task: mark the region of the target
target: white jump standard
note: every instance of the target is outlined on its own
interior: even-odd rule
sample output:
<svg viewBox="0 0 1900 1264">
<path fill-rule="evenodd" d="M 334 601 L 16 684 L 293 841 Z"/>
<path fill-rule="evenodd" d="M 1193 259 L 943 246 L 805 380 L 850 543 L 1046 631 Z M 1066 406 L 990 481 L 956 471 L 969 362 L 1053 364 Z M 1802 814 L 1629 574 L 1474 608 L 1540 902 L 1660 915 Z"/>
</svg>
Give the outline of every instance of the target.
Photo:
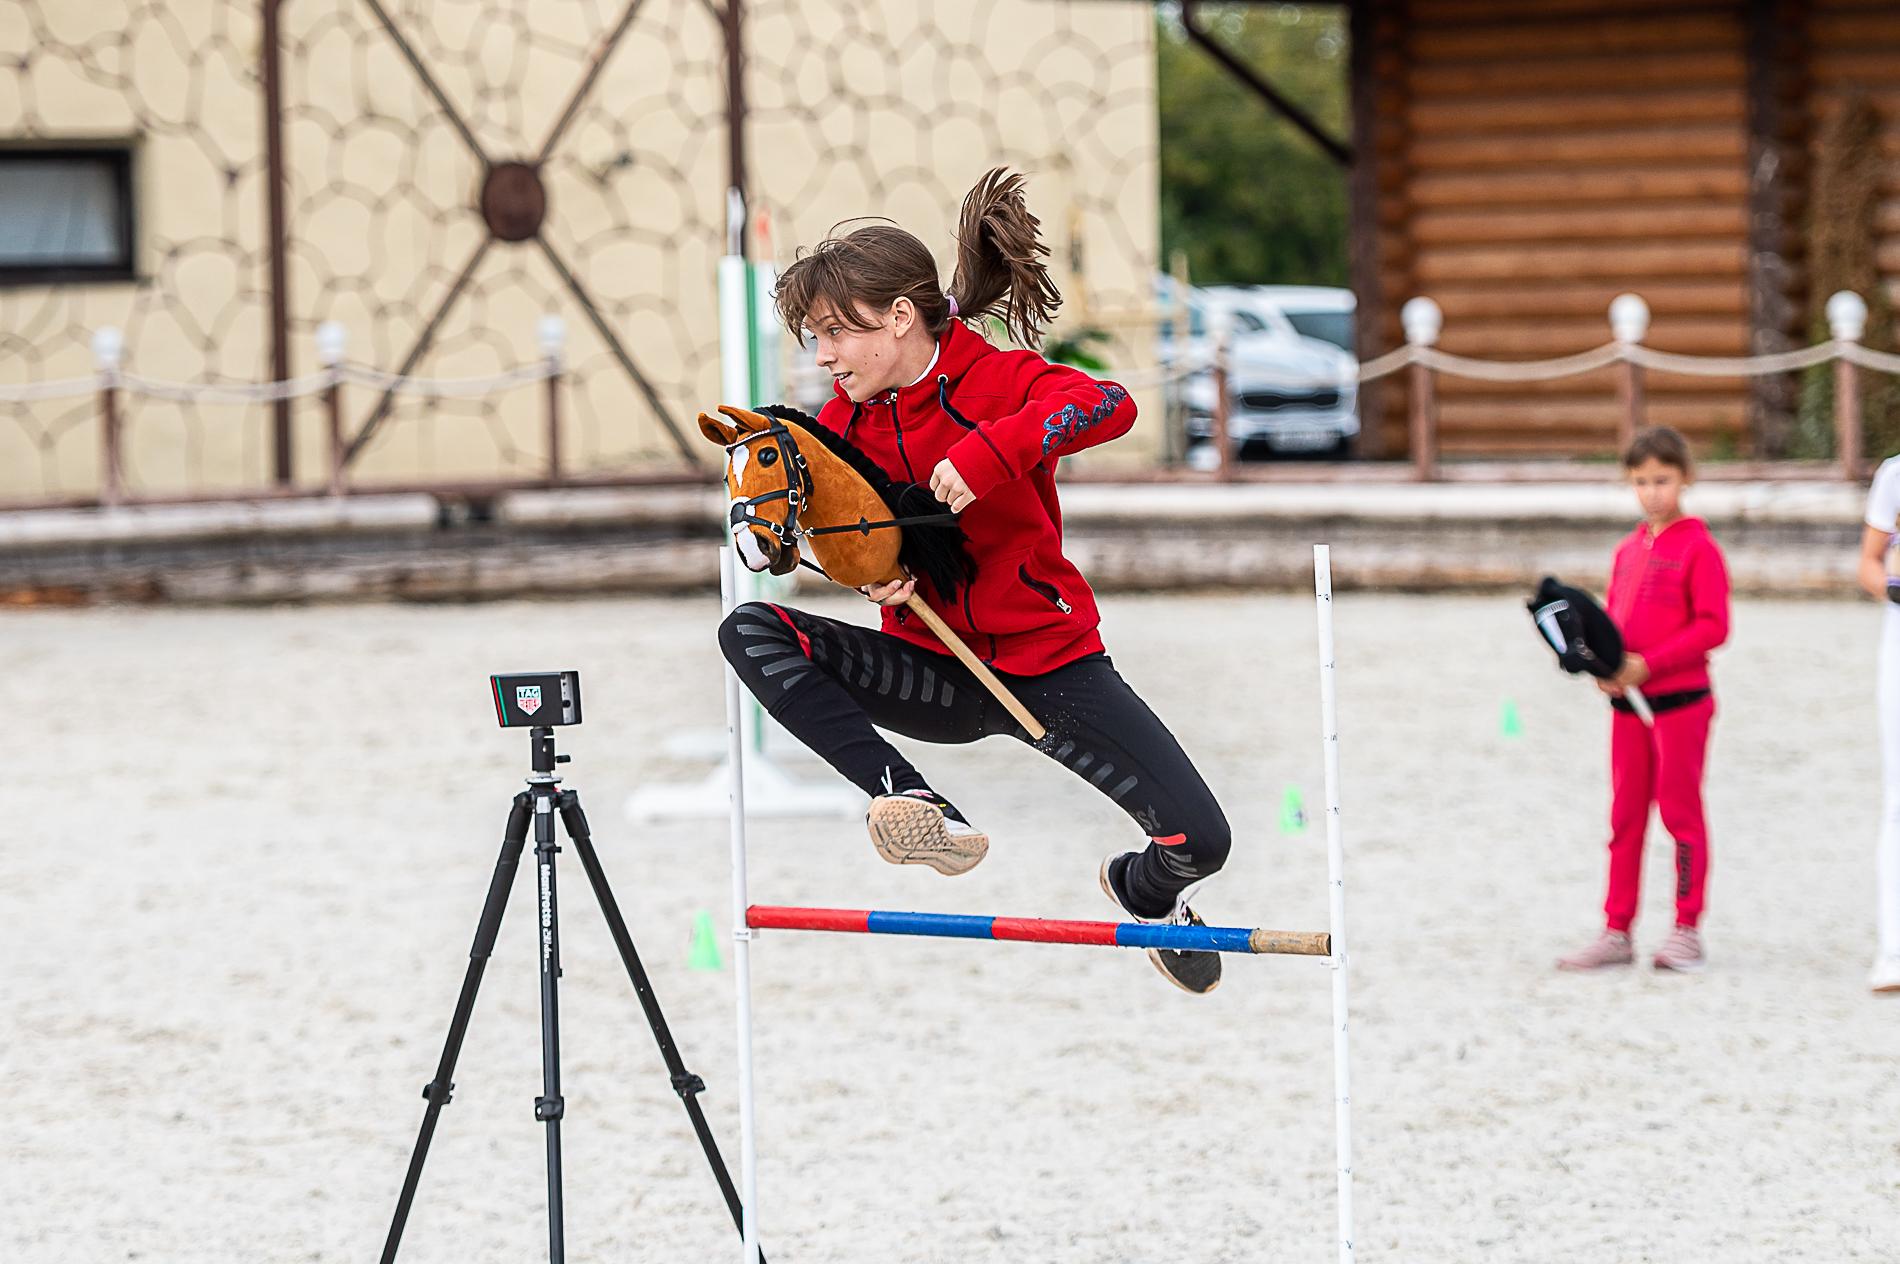
<svg viewBox="0 0 1900 1264">
<path fill-rule="evenodd" d="M 1344 910 L 1344 853 L 1338 788 L 1339 764 L 1329 547 L 1321 544 L 1314 551 L 1325 784 L 1330 926 L 1328 932 L 1290 932 L 1224 927 L 1196 927 L 951 914 L 909 913 L 751 905 L 748 894 L 740 680 L 729 667 L 726 675 L 729 736 L 733 923 L 741 1122 L 742 1261 L 759 1264 L 759 1226 L 749 949 L 762 929 L 906 935 L 1142 948 L 1162 947 L 1231 953 L 1302 955 L 1322 959 L 1332 970 L 1337 1190 L 1337 1258 L 1340 1264 L 1353 1264 L 1347 955 Z M 736 566 L 730 545 L 720 548 L 722 603 L 727 613 L 735 606 Z"/>
</svg>

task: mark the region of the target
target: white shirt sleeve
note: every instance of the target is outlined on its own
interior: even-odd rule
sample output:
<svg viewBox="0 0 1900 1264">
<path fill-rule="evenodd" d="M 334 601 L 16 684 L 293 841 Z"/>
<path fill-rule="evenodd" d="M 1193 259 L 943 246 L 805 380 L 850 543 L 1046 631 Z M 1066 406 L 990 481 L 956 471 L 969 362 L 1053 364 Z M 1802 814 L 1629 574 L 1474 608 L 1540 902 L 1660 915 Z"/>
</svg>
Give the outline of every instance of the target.
<svg viewBox="0 0 1900 1264">
<path fill-rule="evenodd" d="M 1892 457 L 1883 462 L 1877 471 L 1870 489 L 1864 520 L 1867 526 L 1892 534 L 1900 530 L 1900 457 Z"/>
</svg>

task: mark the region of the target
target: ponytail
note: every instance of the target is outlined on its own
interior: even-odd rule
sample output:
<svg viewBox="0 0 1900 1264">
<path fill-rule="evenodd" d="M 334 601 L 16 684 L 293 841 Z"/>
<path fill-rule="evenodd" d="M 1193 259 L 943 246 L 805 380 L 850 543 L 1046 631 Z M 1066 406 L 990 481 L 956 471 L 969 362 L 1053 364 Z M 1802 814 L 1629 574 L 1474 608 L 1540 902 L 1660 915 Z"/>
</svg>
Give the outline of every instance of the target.
<svg viewBox="0 0 1900 1264">
<path fill-rule="evenodd" d="M 985 174 L 964 199 L 957 234 L 957 261 L 950 289 L 963 319 L 994 316 L 1021 345 L 1039 346 L 1041 327 L 1051 322 L 1062 301 L 1042 260 L 1050 253 L 1039 237 L 1040 221 L 1027 208 L 1023 195 L 1024 177 L 996 167 Z"/>
<path fill-rule="evenodd" d="M 793 335 L 802 339 L 806 319 L 816 309 L 826 309 L 850 328 L 871 328 L 858 313 L 859 304 L 875 313 L 886 311 L 900 297 L 910 299 L 925 327 L 933 336 L 942 334 L 954 319 L 996 318 L 1020 345 L 1038 347 L 1041 328 L 1052 320 L 1062 300 L 1041 260 L 1050 253 L 1039 237 L 1039 220 L 1028 211 L 1023 197 L 1024 177 L 996 167 L 985 174 L 963 200 L 957 233 L 955 272 L 947 292 L 939 285 L 935 261 L 921 240 L 893 223 L 872 223 L 840 236 L 835 225 L 831 235 L 789 265 L 779 279 L 774 296 L 779 315 Z"/>
</svg>

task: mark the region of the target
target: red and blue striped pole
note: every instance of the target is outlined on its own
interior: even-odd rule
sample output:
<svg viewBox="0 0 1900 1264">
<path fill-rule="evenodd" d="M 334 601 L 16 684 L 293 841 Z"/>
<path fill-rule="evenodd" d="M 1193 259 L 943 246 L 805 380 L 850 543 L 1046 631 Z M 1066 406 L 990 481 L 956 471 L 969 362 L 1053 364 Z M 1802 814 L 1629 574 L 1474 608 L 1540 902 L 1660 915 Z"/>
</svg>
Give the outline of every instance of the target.
<svg viewBox="0 0 1900 1264">
<path fill-rule="evenodd" d="M 1013 917 L 752 905 L 746 910 L 749 928 L 881 934 L 1236 953 L 1330 956 L 1330 935 L 1324 932 L 1298 932 L 1184 925 L 1061 920 Z"/>
</svg>

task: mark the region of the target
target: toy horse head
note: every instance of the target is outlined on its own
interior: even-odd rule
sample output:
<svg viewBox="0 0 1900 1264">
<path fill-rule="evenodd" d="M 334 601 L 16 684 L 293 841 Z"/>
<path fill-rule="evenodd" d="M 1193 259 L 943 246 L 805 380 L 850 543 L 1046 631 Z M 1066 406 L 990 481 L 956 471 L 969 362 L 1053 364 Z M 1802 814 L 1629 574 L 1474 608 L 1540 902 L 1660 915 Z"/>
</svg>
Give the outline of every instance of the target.
<svg viewBox="0 0 1900 1264">
<path fill-rule="evenodd" d="M 799 564 L 800 514 L 809 508 L 815 487 L 808 459 L 792 426 L 782 419 L 723 405 L 718 410 L 727 421 L 701 413 L 697 421 L 704 436 L 727 449 L 725 479 L 731 504 L 728 521 L 739 557 L 750 570 L 785 575 Z"/>
<path fill-rule="evenodd" d="M 728 523 L 740 558 L 750 570 L 787 574 L 799 565 L 801 543 L 809 545 L 826 575 L 854 588 L 899 578 L 907 573 L 927 579 L 941 596 L 952 602 L 973 573 L 956 519 L 925 487 L 895 481 L 853 445 L 795 409 L 771 405 L 757 412 L 721 405 L 718 418 L 701 412 L 698 419 L 702 434 L 727 450 L 726 483 L 730 504 Z"/>
</svg>

